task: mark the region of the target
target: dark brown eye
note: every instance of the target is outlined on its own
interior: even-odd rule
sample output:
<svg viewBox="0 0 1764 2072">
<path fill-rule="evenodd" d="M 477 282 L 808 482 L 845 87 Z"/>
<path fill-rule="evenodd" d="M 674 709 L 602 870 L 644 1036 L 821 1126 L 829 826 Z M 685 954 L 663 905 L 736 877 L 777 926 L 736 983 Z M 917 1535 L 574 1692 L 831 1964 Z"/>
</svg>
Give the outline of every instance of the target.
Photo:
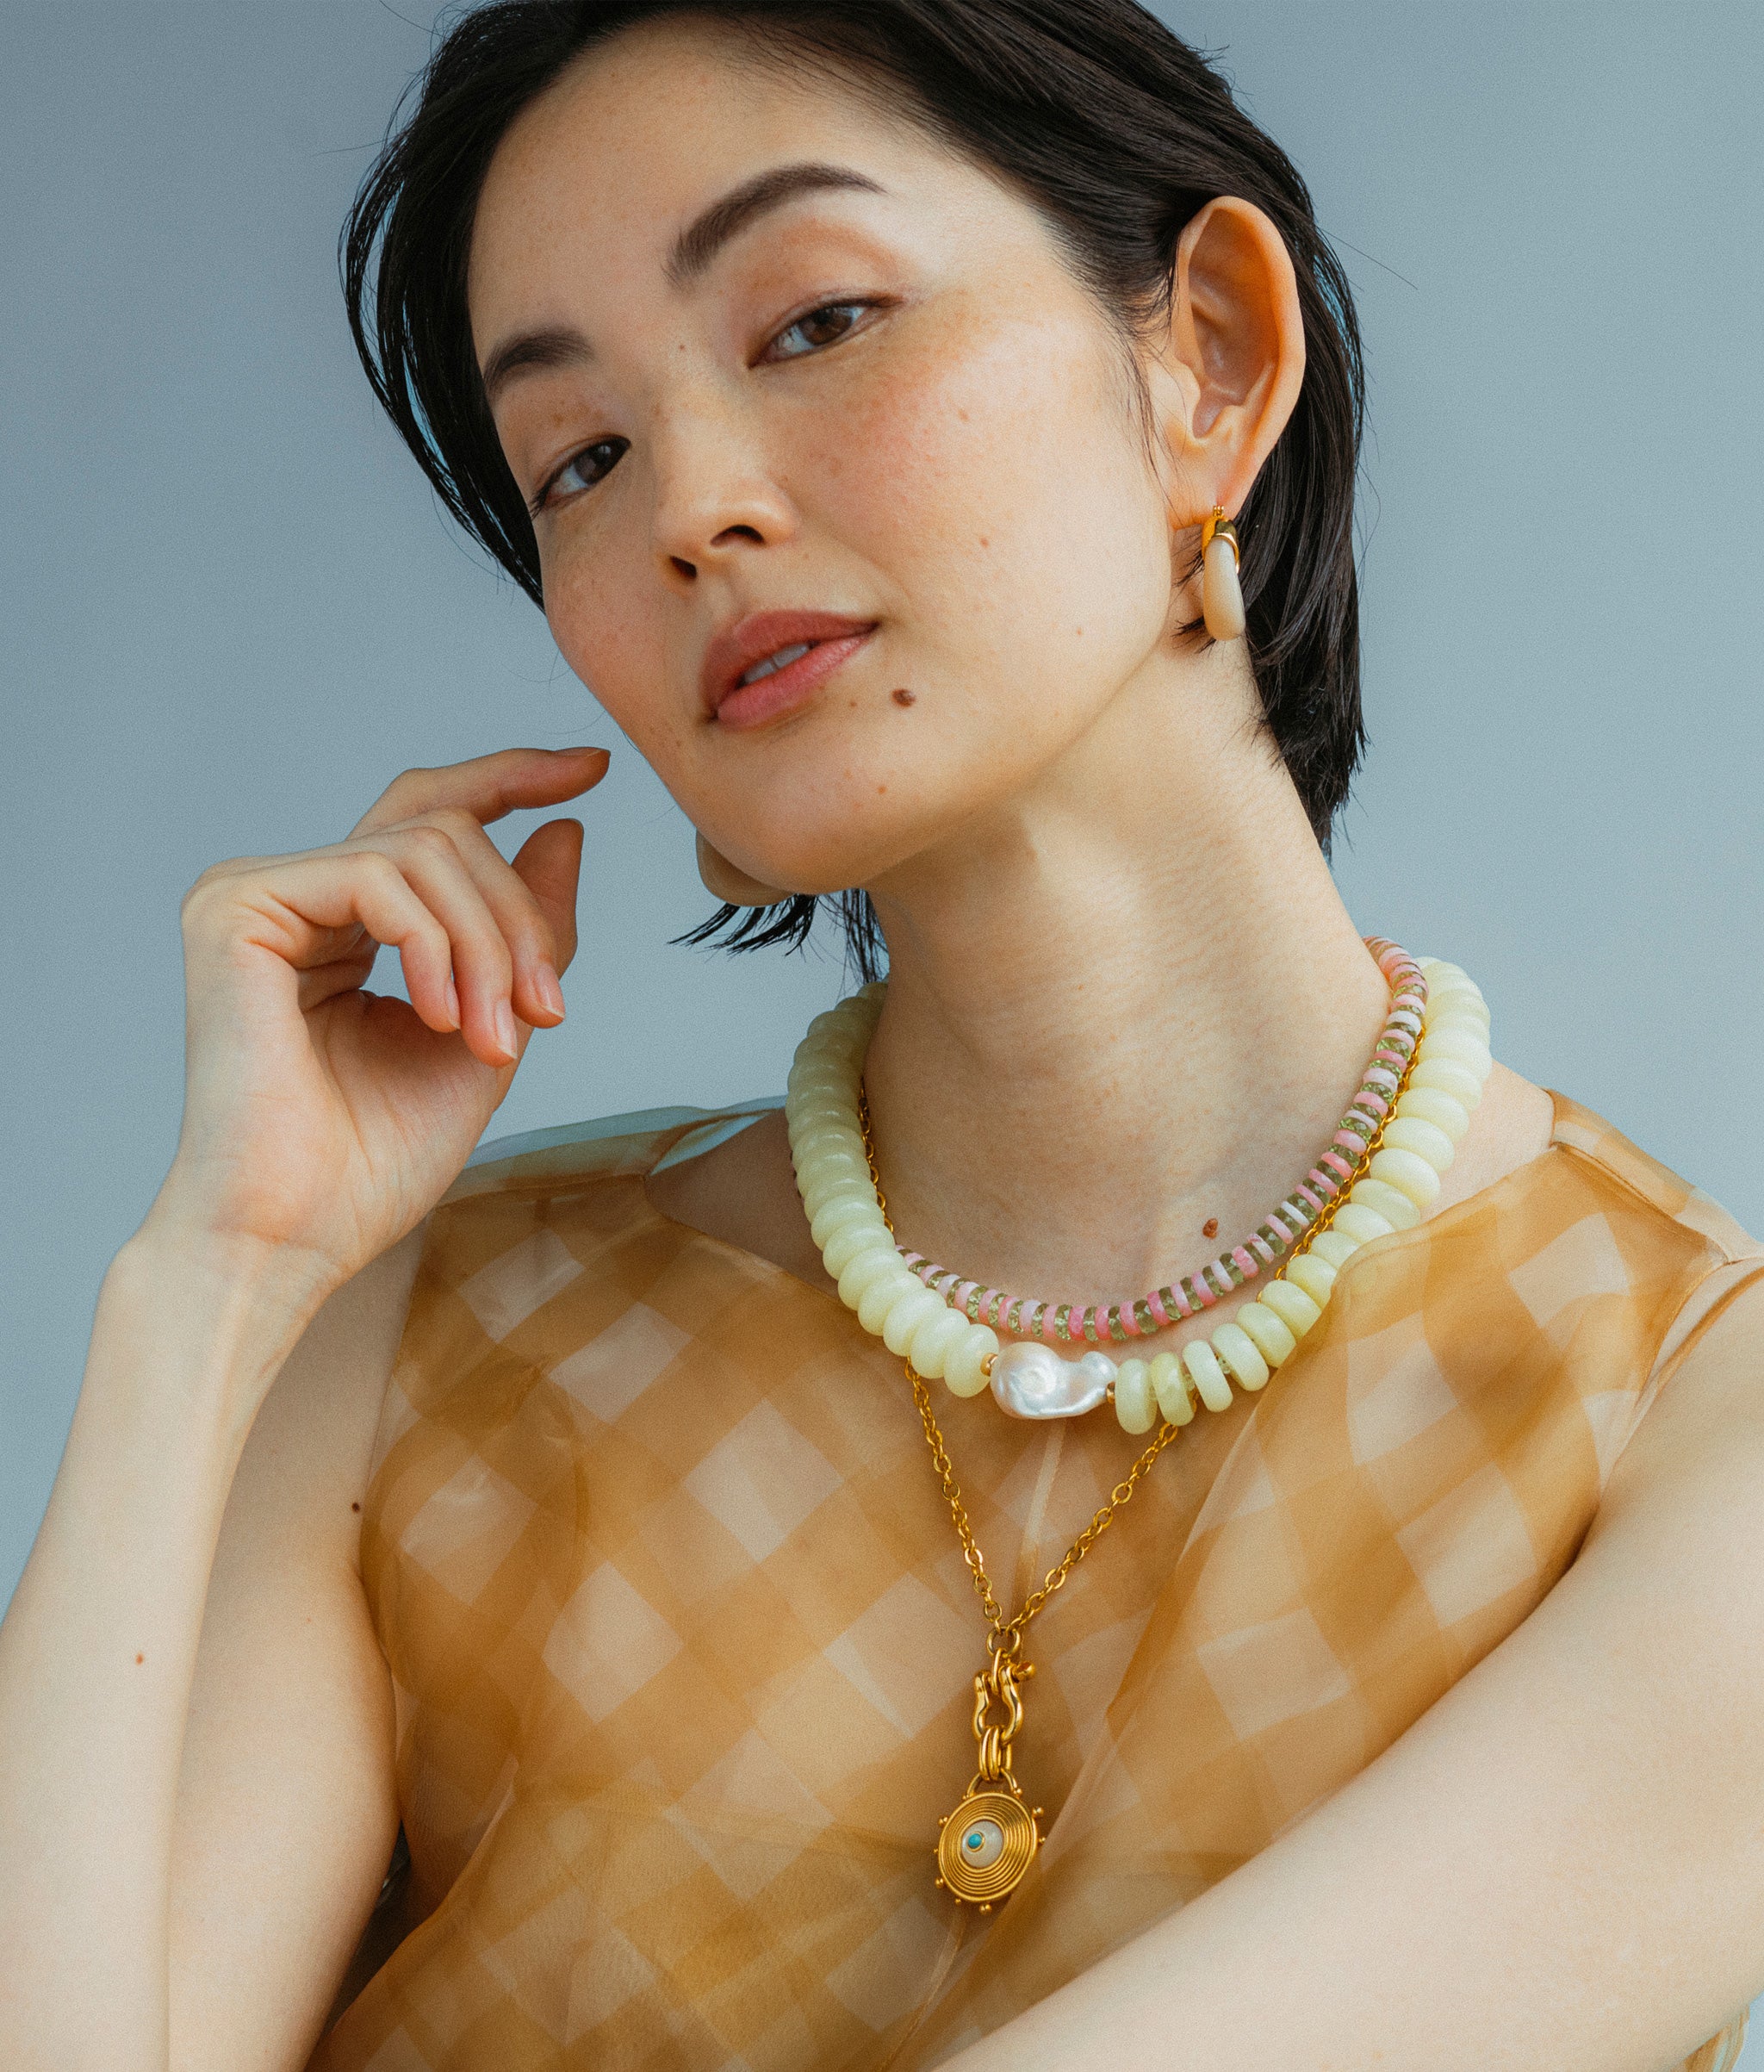
<svg viewBox="0 0 1764 2072">
<path fill-rule="evenodd" d="M 773 344 L 783 358 L 798 357 L 835 342 L 847 334 L 868 304 L 861 302 L 839 302 L 822 306 L 797 319 L 781 332 Z M 800 338 L 802 344 L 792 348 L 786 344 L 793 338 Z"/>
<path fill-rule="evenodd" d="M 598 441 L 572 456 L 543 485 L 530 507 L 535 515 L 557 495 L 572 495 L 603 479 L 630 444 L 621 438 Z"/>
</svg>

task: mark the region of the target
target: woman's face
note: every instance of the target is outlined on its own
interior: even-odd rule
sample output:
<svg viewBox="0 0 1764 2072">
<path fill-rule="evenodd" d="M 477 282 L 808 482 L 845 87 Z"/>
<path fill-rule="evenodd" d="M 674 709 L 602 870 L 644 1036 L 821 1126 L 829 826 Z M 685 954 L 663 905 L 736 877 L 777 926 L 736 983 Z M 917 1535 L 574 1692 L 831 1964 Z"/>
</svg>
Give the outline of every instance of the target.
<svg viewBox="0 0 1764 2072">
<path fill-rule="evenodd" d="M 840 889 L 977 837 L 1071 770 L 1070 753 L 1135 678 L 1170 664 L 1171 551 L 1163 495 L 1146 457 L 1115 332 L 1073 276 L 1040 215 L 1007 188 L 845 87 L 746 65 L 724 32 L 670 22 L 631 31 L 583 59 L 516 123 L 493 160 L 476 219 L 469 280 L 473 334 L 508 464 L 535 510 L 548 618 L 562 654 L 716 846 L 758 878 L 799 891 Z M 803 659 L 741 688 L 747 666 L 808 640 Z M 822 614 L 804 626 L 761 614 Z"/>
</svg>

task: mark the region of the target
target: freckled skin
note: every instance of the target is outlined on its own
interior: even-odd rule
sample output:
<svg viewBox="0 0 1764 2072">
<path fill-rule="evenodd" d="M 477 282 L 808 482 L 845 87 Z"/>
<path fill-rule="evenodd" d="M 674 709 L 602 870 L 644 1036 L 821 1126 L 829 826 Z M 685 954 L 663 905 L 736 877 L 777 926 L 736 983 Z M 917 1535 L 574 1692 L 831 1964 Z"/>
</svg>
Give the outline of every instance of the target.
<svg viewBox="0 0 1764 2072">
<path fill-rule="evenodd" d="M 916 694 L 908 688 L 901 687 L 894 690 L 892 696 L 895 703 L 902 707 L 910 706 L 916 702 Z"/>
<path fill-rule="evenodd" d="M 713 844 L 765 881 L 807 891 L 873 884 L 892 867 L 973 842 L 976 814 L 1009 810 L 1028 787 L 1071 784 L 1070 751 L 1134 676 L 1166 665 L 1169 635 L 1189 610 L 1171 604 L 1169 509 L 1121 378 L 1116 340 L 1038 215 L 1013 192 L 836 86 L 742 71 L 718 32 L 671 23 L 629 30 L 578 63 L 514 124 L 492 163 L 477 214 L 468 289 L 479 355 L 521 330 L 567 324 L 587 337 L 592 362 L 524 375 L 496 398 L 497 431 L 525 494 L 594 439 L 629 441 L 600 480 L 576 485 L 536 522 L 549 619 L 563 655 Z M 745 732 L 722 729 L 704 710 L 697 672 L 711 632 L 746 612 L 792 606 L 875 619 L 877 631 L 810 704 Z M 887 189 L 796 199 L 742 232 L 687 289 L 669 286 L 662 265 L 673 237 L 700 209 L 763 168 L 807 159 L 853 167 Z M 765 359 L 790 321 L 842 296 L 873 302 L 835 342 Z M 892 688 L 907 678 L 936 694 L 937 725 L 903 731 L 888 724 Z"/>
<path fill-rule="evenodd" d="M 1218 1218 L 1209 1218 L 1203 1226 L 1202 1232 L 1203 1237 L 1209 1240 L 1216 1237 L 1219 1228 Z"/>
</svg>

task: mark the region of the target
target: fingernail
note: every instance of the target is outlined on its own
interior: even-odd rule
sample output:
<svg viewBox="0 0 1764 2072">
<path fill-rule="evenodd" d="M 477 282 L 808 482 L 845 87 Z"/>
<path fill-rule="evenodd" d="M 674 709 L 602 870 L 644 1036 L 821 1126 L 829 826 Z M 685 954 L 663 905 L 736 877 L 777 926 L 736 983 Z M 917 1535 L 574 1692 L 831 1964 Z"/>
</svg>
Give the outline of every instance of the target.
<svg viewBox="0 0 1764 2072">
<path fill-rule="evenodd" d="M 564 1017 L 566 1010 L 557 974 L 550 963 L 542 960 L 536 964 L 532 976 L 533 988 L 541 1004 L 561 1019 Z"/>
<path fill-rule="evenodd" d="M 450 1026 L 457 1030 L 460 1027 L 461 1020 L 460 1003 L 456 985 L 450 975 L 445 983 L 444 1004 L 450 1019 Z"/>
<path fill-rule="evenodd" d="M 497 1001 L 494 1012 L 494 1025 L 499 1043 L 512 1061 L 518 1055 L 518 1045 L 513 1016 L 510 1003 L 505 999 Z"/>
</svg>

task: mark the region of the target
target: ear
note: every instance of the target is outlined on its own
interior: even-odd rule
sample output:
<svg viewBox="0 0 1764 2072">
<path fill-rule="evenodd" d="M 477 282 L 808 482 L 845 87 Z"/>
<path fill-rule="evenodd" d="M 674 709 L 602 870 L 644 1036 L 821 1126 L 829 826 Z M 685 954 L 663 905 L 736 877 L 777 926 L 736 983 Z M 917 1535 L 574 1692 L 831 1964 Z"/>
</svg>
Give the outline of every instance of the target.
<svg viewBox="0 0 1764 2072">
<path fill-rule="evenodd" d="M 1223 196 L 1208 202 L 1183 228 L 1176 256 L 1170 325 L 1152 376 L 1158 417 L 1171 462 L 1170 513 L 1174 525 L 1199 526 L 1216 504 L 1234 517 L 1290 417 L 1301 390 L 1305 364 L 1304 332 L 1294 266 L 1281 234 L 1264 212 L 1241 198 Z"/>
</svg>

